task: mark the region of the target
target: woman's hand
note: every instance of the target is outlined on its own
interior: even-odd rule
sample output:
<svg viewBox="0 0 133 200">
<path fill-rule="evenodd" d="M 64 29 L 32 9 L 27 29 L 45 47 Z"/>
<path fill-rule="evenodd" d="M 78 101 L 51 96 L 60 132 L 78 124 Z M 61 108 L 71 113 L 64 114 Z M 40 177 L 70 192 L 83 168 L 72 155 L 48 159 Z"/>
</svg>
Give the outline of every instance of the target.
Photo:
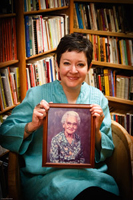
<svg viewBox="0 0 133 200">
<path fill-rule="evenodd" d="M 102 122 L 104 118 L 104 114 L 102 109 L 99 105 L 95 104 L 92 104 L 91 107 L 90 111 L 93 117 L 94 115 L 95 119 L 95 144 L 96 148 L 100 153 L 101 147 L 101 134 L 100 129 Z"/>
<path fill-rule="evenodd" d="M 48 101 L 47 103 L 45 100 L 43 100 L 37 105 L 36 106 L 33 111 L 32 120 L 31 124 L 32 124 L 33 129 L 37 130 L 35 129 L 37 129 L 42 125 L 44 117 L 46 116 L 46 112 L 48 111 L 49 107 Z"/>
<path fill-rule="evenodd" d="M 48 102 L 47 102 L 44 100 L 42 100 L 39 104 L 35 106 L 34 111 L 33 109 L 32 121 L 27 124 L 27 129 L 29 133 L 31 132 L 31 133 L 36 130 L 43 124 L 43 120 L 46 115 L 47 110 L 48 112 L 49 106 Z M 24 134 L 24 139 L 30 135 L 30 134 L 27 134 L 26 130 Z"/>
</svg>

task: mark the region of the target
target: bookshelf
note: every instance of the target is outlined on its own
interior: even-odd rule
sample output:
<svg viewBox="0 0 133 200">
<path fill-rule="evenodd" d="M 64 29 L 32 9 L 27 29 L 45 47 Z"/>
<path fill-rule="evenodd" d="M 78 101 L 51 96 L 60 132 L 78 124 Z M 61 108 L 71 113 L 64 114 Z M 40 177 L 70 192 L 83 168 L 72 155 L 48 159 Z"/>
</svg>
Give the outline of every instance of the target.
<svg viewBox="0 0 133 200">
<path fill-rule="evenodd" d="M 58 5 L 58 7 L 52 8 L 41 9 L 29 11 L 25 11 L 24 1 L 20 1 L 14 0 L 14 7 L 15 13 L 4 14 L 0 14 L 0 19 L 10 18 L 14 17 L 16 21 L 16 33 L 17 55 L 17 59 L 4 62 L 0 62 L 0 70 L 11 66 L 16 66 L 19 68 L 20 86 L 20 91 L 21 101 L 24 99 L 27 91 L 27 86 L 26 67 L 27 63 L 31 62 L 35 59 L 38 60 L 48 55 L 48 56 L 54 53 L 56 49 L 56 48 L 51 49 L 44 52 L 39 53 L 29 57 L 26 57 L 26 46 L 25 37 L 26 39 L 25 32 L 25 17 L 28 16 L 33 16 L 42 15 L 43 17 L 48 16 L 56 15 L 65 14 L 69 16 L 69 5 Z M 11 105 L 13 106 L 6 107 L 4 110 L 0 111 L 0 115 L 4 115 L 7 112 L 13 109 L 16 105 Z"/>
<path fill-rule="evenodd" d="M 0 70 L 1 70 L 8 67 L 17 67 L 17 66 L 19 62 L 19 60 L 17 58 L 17 52 L 14 53 L 16 54 L 14 57 L 13 53 L 15 52 L 7 51 L 8 53 L 8 57 L 3 56 L 4 53 L 5 55 L 5 49 L 3 49 L 3 45 L 5 38 L 6 37 L 2 35 L 3 25 L 3 23 L 8 23 L 8 26 L 11 26 L 12 21 L 11 21 L 13 18 L 15 22 L 16 18 L 16 14 L 14 9 L 13 3 L 14 2 L 10 1 L 10 10 L 5 10 L 4 8 L 5 12 L 4 10 L 5 13 L 3 15 L 1 12 L 0 16 L 0 35 L 2 36 L 1 45 L 1 51 L 2 51 L 0 63 Z M 0 115 L 5 113 L 10 110 L 14 108 L 16 106 L 15 104 L 11 106 L 7 106 L 4 110 L 0 111 Z M 7 42 L 8 40 L 9 44 L 6 44 L 6 48 L 10 48 L 11 42 L 10 44 L 11 37 L 10 35 L 10 40 L 8 37 Z M 14 27 L 14 29 L 16 35 L 16 30 Z M 2 4 L 1 6 L 1 10 L 2 12 Z M 18 48 L 16 46 L 15 44 L 15 48 Z M 7 30 L 6 33 L 5 35 L 7 35 Z M 7 29 L 10 30 L 7 27 L 6 31 Z M 17 51 L 16 49 L 14 50 Z M 14 39 L 13 41 L 15 41 Z M 16 37 L 15 38 L 16 40 Z"/>
<path fill-rule="evenodd" d="M 16 21 L 16 26 L 17 48 L 17 60 L 13 60 L 0 63 L 0 69 L 4 68 L 8 66 L 18 66 L 19 68 L 20 82 L 20 87 L 21 101 L 24 99 L 27 91 L 27 86 L 26 67 L 27 63 L 31 62 L 35 59 L 38 60 L 46 56 L 55 52 L 56 48 L 30 56 L 31 57 L 26 57 L 25 28 L 25 16 L 30 16 L 41 15 L 44 17 L 50 15 L 57 15 L 63 13 L 68 15 L 70 19 L 70 33 L 75 32 L 94 35 L 101 36 L 117 37 L 123 39 L 123 38 L 128 39 L 133 39 L 133 33 L 129 33 L 105 31 L 99 30 L 84 29 L 74 28 L 73 18 L 74 16 L 74 4 L 75 2 L 82 3 L 95 3 L 100 4 L 104 3 L 109 4 L 126 4 L 130 6 L 131 3 L 133 6 L 133 1 L 131 0 L 126 0 L 128 1 L 122 0 L 108 0 L 108 2 L 105 0 L 86 0 L 82 1 L 78 0 L 70 0 L 70 6 L 66 6 L 53 8 L 42 9 L 29 11 L 24 11 L 24 1 L 19 1 L 15 0 L 15 5 L 16 11 L 15 13 L 5 14 L 0 14 L 0 19 L 7 18 L 15 17 Z M 119 108 L 123 113 L 128 112 L 129 112 L 133 113 L 133 101 L 110 96 L 107 96 L 111 110 L 113 109 L 113 111 Z M 92 63 L 92 67 L 101 68 L 116 69 L 117 71 L 117 69 L 124 73 L 124 72 L 128 72 L 132 77 L 133 75 L 133 66 L 121 64 L 112 63 L 108 62 L 103 62 L 95 60 L 93 60 Z M 0 111 L 0 114 L 6 112 L 15 107 L 16 106 L 10 106 L 12 107 L 7 107 L 4 111 Z"/>
<path fill-rule="evenodd" d="M 69 17 L 69 6 L 66 6 L 54 8 L 50 8 L 39 10 L 34 11 L 30 11 L 24 12 L 24 2 L 22 1 L 18 1 L 16 0 L 16 7 L 17 7 L 16 11 L 17 19 L 16 17 L 17 23 L 17 32 L 18 56 L 19 61 L 20 79 L 21 96 L 21 100 L 23 100 L 25 96 L 27 91 L 26 69 L 26 64 L 28 61 L 32 61 L 32 59 L 38 59 L 50 53 L 51 53 L 55 52 L 55 48 L 51 50 L 28 57 L 26 57 L 25 48 L 26 50 L 25 39 L 25 26 L 24 21 L 25 16 L 37 15 L 41 15 L 45 16 L 54 14 L 57 15 L 61 13 L 64 13 L 68 15 Z"/>
<path fill-rule="evenodd" d="M 74 28 L 73 17 L 74 19 L 74 3 L 76 2 L 80 3 L 82 2 L 79 0 L 74 0 L 70 1 L 70 33 L 74 32 L 86 34 L 98 35 L 105 36 L 110 36 L 122 38 L 128 38 L 132 39 L 133 37 L 133 33 L 122 33 L 107 31 L 96 30 L 86 29 L 82 29 Z M 102 62 L 94 60 L 93 59 L 92 64 L 93 66 L 104 67 L 115 69 L 121 69 L 123 71 L 129 71 L 133 76 L 133 66 L 126 65 L 120 64 L 111 63 L 107 62 Z M 133 4 L 133 2 L 131 0 L 127 1 L 122 0 L 120 1 L 111 0 L 107 2 L 106 0 L 85 0 L 81 3 L 98 3 L 100 4 L 105 3 L 110 4 L 108 3 L 115 4 Z M 128 105 L 129 104 L 132 108 L 133 106 L 133 102 L 128 100 L 127 103 L 125 103 L 124 99 L 121 100 L 121 101 L 117 99 L 119 98 L 110 97 L 106 97 L 110 100 L 108 101 L 113 101 L 119 103 L 119 102 L 124 104 Z"/>
<path fill-rule="evenodd" d="M 122 5 L 127 6 L 132 6 L 133 8 L 133 1 L 131 0 L 107 0 L 109 1 L 103 0 L 82 0 L 84 1 L 78 0 L 73 0 L 71 1 L 70 2 L 70 33 L 76 32 L 82 34 L 87 35 L 96 35 L 96 37 L 104 37 L 117 38 L 120 40 L 124 39 L 125 40 L 132 40 L 133 42 L 133 31 L 129 32 L 130 33 L 126 32 L 110 31 L 101 30 L 99 26 L 98 25 L 98 11 L 96 10 L 96 21 L 98 28 L 95 28 L 97 29 L 91 27 L 91 20 L 90 23 L 90 27 L 89 29 L 85 23 L 89 21 L 86 16 L 86 20 L 83 13 L 85 11 L 84 7 L 82 7 L 83 12 L 81 10 L 80 15 L 82 19 L 82 26 L 80 23 L 77 15 L 76 4 L 74 3 L 78 3 L 78 7 L 79 11 L 81 9 L 80 4 L 85 5 L 90 5 L 90 3 L 93 3 L 96 9 L 96 8 L 100 10 L 101 8 L 101 10 L 105 8 L 110 9 L 111 5 L 113 8 L 113 6 L 117 7 Z M 116 97 L 104 95 L 108 98 L 110 110 L 112 112 L 118 111 L 117 112 L 124 114 L 129 112 L 129 113 L 133 114 L 133 100 L 128 100 Z M 101 61 L 93 59 L 92 64 L 92 68 L 97 68 L 115 70 L 119 70 L 120 73 L 124 74 L 128 74 L 128 76 L 133 76 L 133 66 L 129 65 L 113 63 L 109 62 Z M 76 27 L 75 22 L 77 20 L 78 27 Z M 91 9 L 90 6 L 89 9 Z M 80 27 L 83 26 L 82 28 Z"/>
</svg>

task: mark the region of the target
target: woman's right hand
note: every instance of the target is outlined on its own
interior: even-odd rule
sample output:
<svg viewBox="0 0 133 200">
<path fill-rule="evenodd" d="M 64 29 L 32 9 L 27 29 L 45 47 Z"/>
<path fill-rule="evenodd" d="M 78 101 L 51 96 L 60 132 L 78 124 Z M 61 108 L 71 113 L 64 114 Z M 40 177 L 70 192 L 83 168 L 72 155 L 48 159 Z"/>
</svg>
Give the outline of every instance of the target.
<svg viewBox="0 0 133 200">
<path fill-rule="evenodd" d="M 44 116 L 45 118 L 46 116 L 46 112 L 48 111 L 49 107 L 49 105 L 47 101 L 43 100 L 37 105 L 36 105 L 33 111 L 32 120 L 33 121 L 29 122 L 27 126 L 28 132 L 32 132 L 31 133 L 39 128 L 43 123 Z M 24 135 L 24 139 L 30 135 L 25 132 Z"/>
</svg>

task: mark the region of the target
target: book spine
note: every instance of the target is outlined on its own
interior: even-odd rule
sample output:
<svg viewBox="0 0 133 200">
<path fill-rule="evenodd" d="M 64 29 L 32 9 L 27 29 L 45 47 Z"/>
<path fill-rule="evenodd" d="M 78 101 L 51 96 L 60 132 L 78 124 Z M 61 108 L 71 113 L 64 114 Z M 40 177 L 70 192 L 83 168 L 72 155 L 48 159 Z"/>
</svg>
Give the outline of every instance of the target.
<svg viewBox="0 0 133 200">
<path fill-rule="evenodd" d="M 5 110 L 3 109 L 7 107 L 6 100 L 4 92 L 4 86 L 3 88 L 2 78 L 0 74 L 0 88 L 1 92 L 0 90 L 1 94 L 0 92 L 1 96 L 1 110 Z"/>
<path fill-rule="evenodd" d="M 79 4 L 77 3 L 75 3 L 75 6 L 78 20 L 79 28 L 82 29 L 83 29 L 83 24 L 80 11 L 79 6 Z"/>
<path fill-rule="evenodd" d="M 108 73 L 108 69 L 104 69 L 104 71 L 103 69 L 104 73 L 105 87 L 105 95 L 109 96 L 110 95 L 109 88 L 109 80 Z"/>
<path fill-rule="evenodd" d="M 30 48 L 29 35 L 29 17 L 27 16 L 25 16 L 25 29 L 26 43 L 26 57 L 30 57 Z"/>
</svg>

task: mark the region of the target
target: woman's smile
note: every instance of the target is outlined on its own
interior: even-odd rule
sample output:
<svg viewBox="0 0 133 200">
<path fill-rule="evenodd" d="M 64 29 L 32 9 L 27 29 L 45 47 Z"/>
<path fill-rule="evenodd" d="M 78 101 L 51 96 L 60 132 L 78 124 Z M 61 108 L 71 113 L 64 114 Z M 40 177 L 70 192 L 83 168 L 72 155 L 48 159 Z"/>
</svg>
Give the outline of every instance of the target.
<svg viewBox="0 0 133 200">
<path fill-rule="evenodd" d="M 78 77 L 67 76 L 68 79 L 73 80 L 71 81 L 77 80 L 80 78 Z"/>
</svg>

